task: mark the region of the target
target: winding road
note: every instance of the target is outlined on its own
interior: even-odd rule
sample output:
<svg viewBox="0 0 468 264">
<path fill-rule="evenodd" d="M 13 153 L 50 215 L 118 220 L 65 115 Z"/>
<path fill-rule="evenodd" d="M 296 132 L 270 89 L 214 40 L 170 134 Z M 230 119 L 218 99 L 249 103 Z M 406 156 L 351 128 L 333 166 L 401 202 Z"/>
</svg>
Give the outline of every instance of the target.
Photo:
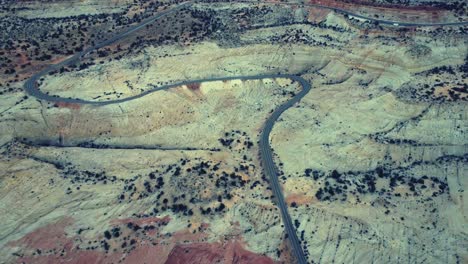
<svg viewBox="0 0 468 264">
<path fill-rule="evenodd" d="M 90 52 L 111 44 L 127 36 L 160 18 L 192 4 L 192 2 L 186 2 L 167 10 L 163 11 L 151 18 L 147 19 L 137 25 L 132 26 L 108 40 L 102 42 L 86 49 L 59 63 L 51 65 L 30 77 L 24 84 L 25 92 L 30 95 L 43 101 L 94 105 L 101 106 L 121 103 L 139 98 L 151 93 L 193 83 L 198 83 L 214 81 L 224 81 L 241 79 L 244 80 L 256 80 L 270 78 L 287 78 L 299 83 L 302 86 L 302 90 L 289 100 L 277 108 L 270 116 L 263 125 L 263 129 L 260 135 L 259 149 L 262 166 L 270 180 L 270 184 L 280 210 L 284 226 L 293 252 L 299 264 L 303 264 L 308 263 L 303 252 L 301 243 L 298 238 L 285 202 L 281 187 L 278 178 L 278 172 L 273 160 L 273 156 L 269 140 L 270 134 L 275 123 L 281 114 L 298 102 L 310 91 L 311 87 L 310 83 L 303 78 L 299 76 L 291 74 L 268 74 L 248 76 L 213 77 L 201 79 L 183 81 L 158 87 L 144 92 L 140 94 L 126 98 L 106 101 L 92 101 L 70 98 L 63 98 L 46 94 L 40 91 L 38 87 L 37 82 L 41 77 L 64 66 L 70 65 L 78 61 L 85 55 Z M 376 21 L 383 24 L 389 24 L 400 27 L 415 26 L 444 26 L 467 25 L 468 22 L 438 23 L 425 23 L 425 24 L 401 22 L 382 20 L 366 17 L 344 10 L 336 8 L 312 4 L 307 5 L 331 10 L 348 15 L 372 21 Z M 273 4 L 283 4 L 298 5 L 298 3 L 285 3 L 263 2 Z"/>
</svg>

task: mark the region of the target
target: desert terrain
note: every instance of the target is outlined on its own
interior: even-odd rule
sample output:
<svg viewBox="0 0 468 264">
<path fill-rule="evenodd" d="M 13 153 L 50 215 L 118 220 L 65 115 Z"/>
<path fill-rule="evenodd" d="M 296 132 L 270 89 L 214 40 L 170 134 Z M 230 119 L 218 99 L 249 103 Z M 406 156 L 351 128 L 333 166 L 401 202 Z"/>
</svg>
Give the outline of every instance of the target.
<svg viewBox="0 0 468 264">
<path fill-rule="evenodd" d="M 446 263 L 468 263 L 467 197 L 464 192 L 467 185 L 468 71 L 467 5 L 461 2 L 395 1 L 308 1 L 295 3 L 274 1 L 195 2 L 167 1 L 3 1 L 0 16 L 0 84 L 0 263 Z M 92 47 L 127 30 L 132 32 L 97 49 Z M 170 11 L 167 15 L 151 20 L 153 16 Z M 269 153 L 275 169 L 267 164 Z"/>
</svg>

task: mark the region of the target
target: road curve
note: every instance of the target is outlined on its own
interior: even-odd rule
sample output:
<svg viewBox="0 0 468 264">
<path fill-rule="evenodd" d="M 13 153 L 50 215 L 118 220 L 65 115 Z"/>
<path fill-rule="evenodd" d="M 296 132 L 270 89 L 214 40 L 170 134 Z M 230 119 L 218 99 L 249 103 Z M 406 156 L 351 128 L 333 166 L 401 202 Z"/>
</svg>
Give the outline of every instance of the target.
<svg viewBox="0 0 468 264">
<path fill-rule="evenodd" d="M 113 43 L 125 37 L 164 16 L 172 13 L 181 8 L 193 4 L 189 1 L 168 10 L 159 13 L 153 17 L 143 21 L 137 25 L 130 27 L 122 32 L 111 38 L 86 49 L 59 63 L 51 65 L 30 77 L 24 84 L 24 88 L 26 93 L 38 99 L 46 101 L 59 103 L 60 102 L 92 105 L 99 106 L 122 103 L 136 99 L 157 91 L 164 90 L 192 83 L 198 83 L 214 81 L 243 80 L 256 80 L 270 78 L 287 78 L 299 83 L 302 87 L 302 90 L 289 100 L 277 108 L 264 123 L 262 131 L 260 135 L 259 149 L 262 166 L 269 178 L 272 191 L 276 199 L 276 203 L 280 210 L 284 226 L 290 242 L 292 250 L 299 264 L 305 264 L 307 262 L 287 208 L 278 178 L 278 171 L 274 163 L 273 156 L 269 140 L 270 134 L 275 123 L 281 114 L 298 102 L 310 91 L 311 87 L 310 83 L 300 76 L 289 74 L 269 74 L 246 76 L 213 77 L 207 78 L 183 81 L 154 88 L 137 95 L 121 99 L 105 101 L 92 101 L 70 98 L 63 98 L 46 94 L 42 92 L 38 89 L 37 82 L 41 77 L 64 66 L 70 65 L 81 59 L 81 57 L 92 51 Z M 385 24 L 393 24 L 398 23 L 400 27 L 411 26 L 434 26 L 463 25 L 468 24 L 468 22 L 451 23 L 431 24 L 401 23 L 390 21 L 380 20 L 364 17 L 341 9 L 316 5 L 313 6 L 329 9 L 349 15 Z"/>
<path fill-rule="evenodd" d="M 103 47 L 111 44 L 119 40 L 124 38 L 134 32 L 140 29 L 162 17 L 172 13 L 184 7 L 193 4 L 190 2 L 185 2 L 173 8 L 160 12 L 154 16 L 150 18 L 143 21 L 137 25 L 130 27 L 111 38 L 95 45 L 87 48 L 82 51 L 77 53 L 63 61 L 59 63 L 50 65 L 41 71 L 37 73 L 32 76 L 25 82 L 24 87 L 26 92 L 32 96 L 42 100 L 54 102 L 70 102 L 86 104 L 87 102 L 83 100 L 66 98 L 61 98 L 47 95 L 41 92 L 37 87 L 37 81 L 43 76 L 53 71 L 58 70 L 62 67 L 70 65 L 78 61 L 85 55 L 90 52 Z"/>
<path fill-rule="evenodd" d="M 291 99 L 275 110 L 265 123 L 260 136 L 259 148 L 261 161 L 264 168 L 265 172 L 270 178 L 270 184 L 280 210 L 284 225 L 294 254 L 299 264 L 306 264 L 307 262 L 303 252 L 301 244 L 298 238 L 291 220 L 278 179 L 278 174 L 273 159 L 271 148 L 269 142 L 269 136 L 275 122 L 283 112 L 292 106 L 308 93 L 312 86 L 303 78 L 295 75 L 285 74 L 270 74 L 246 76 L 213 77 L 179 82 L 154 88 L 137 95 L 121 99 L 105 101 L 93 101 L 71 98 L 63 98 L 46 94 L 38 89 L 37 82 L 41 77 L 64 66 L 73 64 L 83 56 L 92 51 L 113 43 L 125 37 L 162 17 L 192 3 L 187 2 L 176 7 L 157 14 L 156 16 L 144 21 L 137 25 L 129 28 L 123 32 L 118 34 L 110 39 L 88 48 L 59 63 L 51 65 L 30 77 L 24 84 L 25 92 L 31 96 L 41 100 L 58 103 L 68 103 L 83 104 L 99 106 L 122 103 L 136 99 L 157 91 L 164 90 L 192 83 L 198 83 L 214 81 L 240 80 L 258 80 L 268 78 L 288 78 L 301 84 L 302 90 Z"/>
</svg>

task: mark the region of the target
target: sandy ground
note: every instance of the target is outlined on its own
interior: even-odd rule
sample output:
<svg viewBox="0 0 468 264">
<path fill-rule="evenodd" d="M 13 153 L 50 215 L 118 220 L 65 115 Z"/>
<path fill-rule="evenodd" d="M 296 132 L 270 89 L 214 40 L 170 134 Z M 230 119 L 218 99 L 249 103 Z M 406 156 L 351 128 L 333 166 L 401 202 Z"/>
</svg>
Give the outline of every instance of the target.
<svg viewBox="0 0 468 264">
<path fill-rule="evenodd" d="M 299 73 L 312 82 L 313 89 L 299 104 L 284 113 L 273 129 L 271 139 L 286 199 L 309 261 L 327 263 L 394 263 L 401 262 L 466 263 L 466 158 L 466 101 L 441 100 L 432 102 L 429 97 L 412 97 L 402 92 L 402 87 L 410 91 L 439 82 L 447 91 L 466 82 L 459 67 L 466 56 L 466 42 L 456 31 L 435 37 L 429 29 L 404 32 L 360 27 L 335 14 L 311 11 L 304 19 L 323 23 L 320 27 L 306 24 L 280 25 L 243 30 L 238 35 L 239 45 L 227 47 L 209 40 L 189 45 L 148 46 L 125 56 L 84 70 L 47 76 L 40 87 L 51 94 L 94 100 L 125 98 L 159 85 L 180 80 L 218 76 L 252 75 L 279 72 Z M 0 255 L 8 262 L 60 263 L 65 258 L 78 262 L 118 262 L 133 263 L 151 259 L 164 263 L 197 262 L 254 263 L 291 262 L 278 210 L 274 205 L 258 159 L 257 139 L 263 123 L 269 113 L 299 89 L 297 84 L 285 79 L 265 79 L 254 81 L 235 81 L 194 84 L 157 92 L 129 102 L 101 107 L 45 103 L 24 95 L 20 81 L 11 85 L 17 90 L 1 94 L 0 119 L 0 223 Z M 424 73 L 442 65 L 451 65 L 456 73 Z"/>
</svg>

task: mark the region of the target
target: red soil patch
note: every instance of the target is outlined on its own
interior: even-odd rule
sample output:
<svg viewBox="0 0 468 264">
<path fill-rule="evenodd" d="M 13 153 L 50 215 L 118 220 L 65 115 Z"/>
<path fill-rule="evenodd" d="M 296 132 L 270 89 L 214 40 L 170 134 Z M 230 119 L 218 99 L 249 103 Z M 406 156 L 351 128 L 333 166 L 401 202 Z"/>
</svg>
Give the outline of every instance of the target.
<svg viewBox="0 0 468 264">
<path fill-rule="evenodd" d="M 312 197 L 300 194 L 291 194 L 286 197 L 286 202 L 289 206 L 292 202 L 295 202 L 297 205 L 310 204 L 310 203 L 313 199 Z"/>
<path fill-rule="evenodd" d="M 186 100 L 193 101 L 199 101 L 204 99 L 204 96 L 200 88 L 201 88 L 201 84 L 196 82 L 194 83 L 190 83 L 183 86 L 180 86 L 180 89 L 175 90 L 179 95 L 183 96 Z"/>
<path fill-rule="evenodd" d="M 59 102 L 54 105 L 60 108 L 67 108 L 71 109 L 78 110 L 82 107 L 80 106 L 82 105 L 75 103 Z"/>
<path fill-rule="evenodd" d="M 11 67 L 17 70 L 15 74 L 3 76 L 4 77 L 2 81 L 4 83 L 16 79 L 20 80 L 24 80 L 32 76 L 36 72 L 40 71 L 45 68 L 50 64 L 58 63 L 68 58 L 70 56 L 62 56 L 56 55 L 52 60 L 48 61 L 41 61 L 28 57 L 28 52 L 24 51 L 20 49 L 12 50 L 8 50 L 0 49 L 0 52 L 7 54 L 9 54 L 9 58 L 12 60 Z M 0 72 L 3 73 L 6 68 L 4 67 L 0 67 Z M 21 65 L 25 65 L 22 68 Z M 20 45 L 21 43 L 16 44 Z M 18 77 L 14 76 L 18 75 Z"/>
<path fill-rule="evenodd" d="M 254 253 L 244 249 L 238 241 L 231 241 L 225 244 L 218 243 L 196 243 L 184 245 L 176 245 L 171 252 L 165 264 L 182 264 L 189 263 L 194 264 L 217 263 L 223 263 L 227 264 L 229 263 L 236 264 L 251 263 L 260 264 L 275 263 L 271 258 Z"/>
<path fill-rule="evenodd" d="M 120 256 L 106 256 L 104 252 L 96 251 L 86 251 L 77 249 L 74 241 L 74 237 L 69 237 L 64 229 L 73 223 L 73 218 L 65 218 L 55 223 L 49 224 L 43 227 L 39 228 L 20 239 L 6 244 L 10 247 L 22 247 L 22 256 L 15 261 L 18 263 L 31 263 L 40 264 L 63 263 L 75 264 L 86 263 L 102 263 L 106 261 L 117 261 Z M 37 253 L 39 249 L 42 255 L 33 255 L 33 252 Z"/>
<path fill-rule="evenodd" d="M 275 263 L 271 258 L 248 251 L 244 248 L 239 240 L 213 243 L 201 243 L 206 237 L 206 233 L 191 233 L 188 229 L 179 231 L 168 237 L 152 235 L 148 236 L 148 233 L 136 233 L 125 227 L 119 227 L 122 232 L 121 237 L 128 237 L 127 241 L 134 240 L 133 247 L 128 247 L 124 250 L 119 248 L 123 240 L 107 240 L 111 247 L 109 252 L 105 252 L 102 248 L 91 250 L 84 249 L 89 244 L 77 235 L 71 236 L 64 230 L 73 223 L 73 219 L 65 218 L 59 221 L 37 229 L 18 240 L 9 243 L 8 247 L 20 247 L 18 254 L 22 256 L 16 259 L 16 263 L 37 263 L 41 264 L 58 263 L 69 263 L 73 264 L 86 263 L 121 263 L 125 264 L 144 263 L 195 263 L 251 263 L 266 264 Z M 111 221 L 122 225 L 132 223 L 143 225 L 170 221 L 169 217 L 160 218 L 152 217 L 144 219 L 118 219 Z M 97 241 L 103 238 L 98 235 Z"/>
<path fill-rule="evenodd" d="M 65 218 L 53 224 L 49 224 L 43 227 L 39 228 L 32 232 L 26 235 L 22 238 L 16 241 L 11 242 L 6 245 L 11 246 L 19 246 L 36 249 L 46 250 L 50 250 L 58 247 L 67 248 L 69 249 L 72 245 L 72 241 L 67 236 L 65 232 L 65 228 L 73 223 L 73 219 L 69 218 Z"/>
<path fill-rule="evenodd" d="M 161 244 L 155 245 L 149 244 L 139 246 L 134 250 L 130 252 L 122 262 L 122 263 L 126 264 L 145 263 L 161 264 L 165 263 L 167 257 L 171 250 L 171 245 Z"/>
<path fill-rule="evenodd" d="M 122 260 L 122 263 L 126 264 L 145 263 L 163 263 L 166 261 L 167 257 L 171 251 L 173 245 L 165 243 L 159 243 L 155 245 L 151 243 L 143 242 L 139 242 L 137 247 L 125 256 L 125 259 Z"/>
<path fill-rule="evenodd" d="M 314 22 L 318 23 L 324 20 L 326 17 L 331 11 L 326 9 L 320 8 L 315 8 L 311 7 L 313 8 L 309 8 L 308 13 L 308 21 L 310 22 Z"/>
<path fill-rule="evenodd" d="M 188 89 L 192 91 L 196 91 L 200 90 L 201 85 L 199 84 L 201 83 L 191 83 L 186 85 Z"/>
<path fill-rule="evenodd" d="M 219 244 L 197 243 L 192 244 L 184 245 L 178 245 L 173 248 L 167 259 L 166 264 L 181 264 L 190 263 L 194 264 L 199 263 L 223 263 L 223 255 L 222 248 Z"/>
<path fill-rule="evenodd" d="M 129 235 L 130 239 L 136 239 L 136 248 L 128 253 L 129 254 L 122 255 L 122 263 L 132 264 L 137 263 L 147 263 L 162 264 L 167 262 L 169 256 L 174 249 L 175 245 L 197 241 L 201 241 L 207 237 L 207 234 L 198 232 L 194 233 L 188 229 L 184 229 L 174 233 L 169 238 L 159 238 L 151 240 L 148 240 L 138 235 L 135 238 L 134 234 L 129 234 L 123 233 L 123 237 Z M 118 220 L 114 222 L 145 224 L 165 221 L 169 222 L 170 218 L 167 216 L 163 218 L 158 218 L 154 217 L 147 219 L 141 219 L 142 221 L 138 221 L 139 219 L 128 219 Z M 157 228 L 155 230 L 147 231 L 146 235 L 154 238 L 159 231 Z M 179 263 L 195 263 L 192 261 L 180 260 L 182 261 Z M 207 226 L 209 224 L 201 224 Z M 212 262 L 204 262 L 208 264 Z"/>
<path fill-rule="evenodd" d="M 66 56 L 60 55 L 53 55 L 53 58 L 51 60 L 45 61 L 37 61 L 42 63 L 39 64 L 42 66 L 47 66 L 51 64 L 57 64 L 73 56 L 74 55 L 64 55 Z"/>
<path fill-rule="evenodd" d="M 23 263 L 46 264 L 63 263 L 72 264 L 95 263 L 108 263 L 115 262 L 119 259 L 117 257 L 113 258 L 107 258 L 102 252 L 94 251 L 75 251 L 66 253 L 65 257 L 58 254 L 54 255 L 30 256 L 26 257 L 22 257 L 17 260 L 17 263 Z"/>
</svg>

